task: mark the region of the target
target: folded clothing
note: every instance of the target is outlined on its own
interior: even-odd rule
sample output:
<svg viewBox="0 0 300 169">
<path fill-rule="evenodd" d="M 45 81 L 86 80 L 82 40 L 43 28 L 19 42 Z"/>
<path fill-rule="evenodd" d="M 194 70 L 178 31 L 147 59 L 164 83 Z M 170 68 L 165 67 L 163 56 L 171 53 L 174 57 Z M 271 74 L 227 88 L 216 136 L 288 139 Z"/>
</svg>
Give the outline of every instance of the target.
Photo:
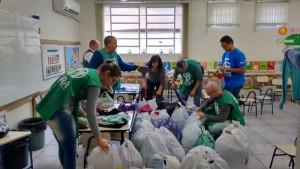
<svg viewBox="0 0 300 169">
<path fill-rule="evenodd" d="M 84 129 L 89 127 L 88 121 L 87 118 L 82 117 L 78 117 L 78 128 L 80 129 Z"/>
<path fill-rule="evenodd" d="M 123 110 L 121 110 L 114 108 L 111 110 L 103 110 L 97 111 L 99 116 L 104 116 L 115 115 L 121 112 Z"/>
<path fill-rule="evenodd" d="M 135 104 L 126 105 L 125 103 L 121 103 L 118 107 L 119 110 L 123 112 L 130 111 L 135 111 L 137 109 L 137 105 Z"/>
<path fill-rule="evenodd" d="M 125 113 L 123 112 L 121 112 L 115 115 L 111 115 L 103 117 L 100 117 L 99 120 L 99 126 L 115 128 L 119 128 L 127 124 L 129 120 L 130 117 Z"/>
</svg>

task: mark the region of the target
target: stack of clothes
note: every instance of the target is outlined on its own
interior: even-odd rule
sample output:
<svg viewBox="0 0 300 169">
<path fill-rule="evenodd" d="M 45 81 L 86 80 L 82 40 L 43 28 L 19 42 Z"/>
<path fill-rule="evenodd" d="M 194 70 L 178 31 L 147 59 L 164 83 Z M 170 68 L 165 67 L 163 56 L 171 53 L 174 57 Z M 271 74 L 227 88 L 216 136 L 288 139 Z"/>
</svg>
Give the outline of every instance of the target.
<svg viewBox="0 0 300 169">
<path fill-rule="evenodd" d="M 99 120 L 99 126 L 104 127 L 116 128 L 120 128 L 128 123 L 128 122 L 130 118 L 130 117 L 127 113 L 121 112 L 115 115 L 111 115 L 103 117 L 101 117 L 97 120 Z"/>
</svg>

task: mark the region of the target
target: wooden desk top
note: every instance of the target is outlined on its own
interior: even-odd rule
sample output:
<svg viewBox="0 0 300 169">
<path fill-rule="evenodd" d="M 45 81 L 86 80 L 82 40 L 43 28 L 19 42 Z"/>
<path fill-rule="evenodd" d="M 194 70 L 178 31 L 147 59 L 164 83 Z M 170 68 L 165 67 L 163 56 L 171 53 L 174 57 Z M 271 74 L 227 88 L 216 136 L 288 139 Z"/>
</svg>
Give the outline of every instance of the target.
<svg viewBox="0 0 300 169">
<path fill-rule="evenodd" d="M 6 136 L 0 139 L 0 146 L 4 145 L 17 140 L 31 135 L 31 132 L 29 131 L 9 131 Z"/>
</svg>

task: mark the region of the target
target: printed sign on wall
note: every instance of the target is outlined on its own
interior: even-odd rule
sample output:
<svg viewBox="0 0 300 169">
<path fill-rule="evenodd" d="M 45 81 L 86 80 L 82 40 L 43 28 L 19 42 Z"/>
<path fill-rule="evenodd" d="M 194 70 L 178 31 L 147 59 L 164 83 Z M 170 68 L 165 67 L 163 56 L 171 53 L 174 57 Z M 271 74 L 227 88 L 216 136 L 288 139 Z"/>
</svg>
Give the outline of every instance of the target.
<svg viewBox="0 0 300 169">
<path fill-rule="evenodd" d="M 42 56 L 43 74 L 43 78 L 44 80 L 61 75 L 65 73 L 65 67 L 64 52 L 64 48 L 63 46 L 55 45 L 42 45 L 41 48 L 42 52 Z"/>
</svg>

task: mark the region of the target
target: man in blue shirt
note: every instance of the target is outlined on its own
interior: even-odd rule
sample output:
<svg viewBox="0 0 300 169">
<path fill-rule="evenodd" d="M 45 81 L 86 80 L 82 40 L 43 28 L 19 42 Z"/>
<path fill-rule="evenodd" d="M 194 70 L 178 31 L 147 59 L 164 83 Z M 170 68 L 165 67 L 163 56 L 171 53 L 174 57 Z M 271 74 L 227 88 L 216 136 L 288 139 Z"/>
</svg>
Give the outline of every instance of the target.
<svg viewBox="0 0 300 169">
<path fill-rule="evenodd" d="M 246 71 L 246 59 L 244 53 L 237 48 L 234 47 L 234 42 L 233 40 L 230 36 L 226 35 L 220 39 L 221 45 L 222 47 L 225 51 L 222 57 L 222 65 L 220 66 L 220 70 L 223 70 L 227 75 L 224 79 L 224 83 L 223 90 L 226 90 L 230 92 L 234 97 L 238 99 L 239 97 L 239 93 L 241 89 L 245 82 L 244 75 Z"/>
</svg>

